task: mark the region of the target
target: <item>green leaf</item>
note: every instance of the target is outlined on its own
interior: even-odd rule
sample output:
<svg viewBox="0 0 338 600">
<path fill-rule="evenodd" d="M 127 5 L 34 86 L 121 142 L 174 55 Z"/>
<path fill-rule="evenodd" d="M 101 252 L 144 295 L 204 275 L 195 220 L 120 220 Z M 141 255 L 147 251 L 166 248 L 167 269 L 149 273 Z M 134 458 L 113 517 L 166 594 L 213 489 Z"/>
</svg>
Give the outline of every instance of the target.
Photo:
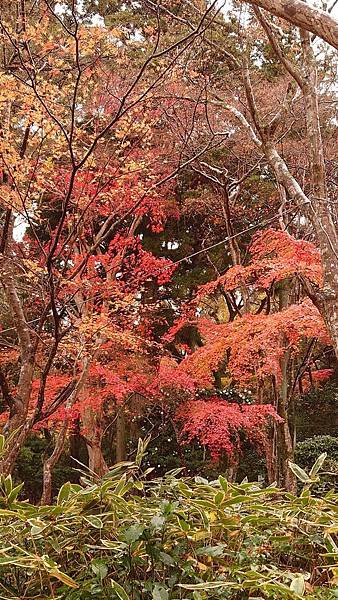
<svg viewBox="0 0 338 600">
<path fill-rule="evenodd" d="M 22 483 L 13 488 L 8 497 L 8 503 L 10 504 L 16 500 L 22 489 L 24 485 L 24 483 Z"/>
<path fill-rule="evenodd" d="M 152 595 L 153 600 L 168 600 L 169 596 L 167 589 L 160 585 L 156 584 L 153 590 Z"/>
<path fill-rule="evenodd" d="M 296 464 L 289 461 L 289 467 L 294 474 L 301 482 L 306 483 L 310 483 L 311 479 L 305 470 L 304 470 Z"/>
<path fill-rule="evenodd" d="M 15 565 L 24 567 L 28 568 L 36 565 L 34 563 L 34 558 L 32 561 L 31 557 L 27 556 L 21 556 L 17 557 L 13 556 L 14 557 L 6 557 L 0 558 L 0 566 L 7 565 Z"/>
<path fill-rule="evenodd" d="M 216 505 L 216 506 L 220 506 L 224 500 L 225 499 L 225 495 L 224 492 L 218 492 L 215 496 L 214 501 Z"/>
<path fill-rule="evenodd" d="M 10 494 L 13 488 L 12 478 L 11 475 L 8 475 L 8 476 L 4 478 L 3 483 L 7 497 Z"/>
<path fill-rule="evenodd" d="M 316 476 L 318 472 L 321 468 L 327 457 L 327 453 L 325 452 L 318 457 L 311 469 L 309 473 L 310 477 L 313 478 Z"/>
<path fill-rule="evenodd" d="M 71 492 L 71 483 L 69 482 L 67 482 L 60 488 L 57 499 L 57 503 L 58 505 L 62 504 L 66 499 L 67 501 L 69 497 Z"/>
<path fill-rule="evenodd" d="M 147 447 L 150 443 L 151 437 L 149 434 L 143 441 L 140 437 L 138 441 L 138 446 L 137 453 L 135 459 L 135 464 L 139 467 L 145 455 Z"/>
<path fill-rule="evenodd" d="M 190 530 L 190 525 L 184 520 L 178 517 L 178 522 L 180 527 L 182 531 L 187 532 Z"/>
<path fill-rule="evenodd" d="M 34 536 L 40 535 L 48 526 L 49 525 L 45 523 L 39 519 L 37 519 L 31 518 L 33 519 L 28 519 L 27 521 L 31 526 L 31 535 Z"/>
<path fill-rule="evenodd" d="M 251 498 L 249 496 L 241 495 L 236 495 L 229 499 L 225 501 L 224 501 L 222 506 L 229 506 L 243 503 L 244 502 L 250 502 Z"/>
<path fill-rule="evenodd" d="M 145 527 L 141 524 L 135 524 L 128 528 L 124 536 L 127 543 L 130 544 L 136 541 L 140 538 L 143 533 Z"/>
<path fill-rule="evenodd" d="M 200 590 L 217 589 L 222 587 L 229 586 L 229 585 L 235 587 L 235 584 L 232 582 L 221 582 L 213 581 L 215 582 L 209 581 L 211 582 L 205 582 L 197 584 L 178 584 L 181 588 L 189 590 Z"/>
<path fill-rule="evenodd" d="M 105 561 L 101 559 L 97 558 L 99 559 L 94 559 L 91 563 L 91 568 L 94 574 L 97 575 L 100 579 L 104 579 L 107 576 L 108 572 L 108 567 Z"/>
<path fill-rule="evenodd" d="M 99 529 L 103 528 L 103 524 L 102 520 L 98 517 L 93 515 L 89 516 L 84 517 L 84 518 L 88 523 L 94 527 L 94 528 Z"/>
<path fill-rule="evenodd" d="M 48 569 L 57 569 L 57 563 L 47 555 L 42 555 L 41 558 L 42 561 L 44 566 Z"/>
<path fill-rule="evenodd" d="M 113 589 L 117 595 L 120 600 L 130 600 L 128 594 L 127 594 L 122 586 L 113 580 L 111 580 L 111 584 Z"/>
<path fill-rule="evenodd" d="M 164 552 L 160 552 L 159 555 L 160 560 L 165 564 L 169 566 L 174 565 L 175 563 L 174 559 L 168 554 Z"/>
<path fill-rule="evenodd" d="M 326 546 L 329 551 L 330 552 L 334 554 L 338 554 L 338 547 L 330 534 L 328 534 L 326 535 L 325 544 Z"/>
<path fill-rule="evenodd" d="M 223 555 L 225 546 L 223 544 L 219 544 L 219 545 L 200 548 L 196 552 L 197 555 L 201 555 L 213 557 L 219 557 Z"/>
<path fill-rule="evenodd" d="M 295 593 L 300 596 L 303 596 L 305 591 L 305 581 L 303 575 L 299 575 L 293 579 L 290 585 L 290 590 L 291 590 Z"/>
<path fill-rule="evenodd" d="M 222 476 L 220 475 L 218 479 L 219 483 L 220 483 L 222 488 L 225 491 L 223 492 L 227 492 L 229 487 L 228 484 L 227 480 Z"/>
<path fill-rule="evenodd" d="M 53 570 L 49 570 L 49 574 L 54 577 L 56 578 L 69 587 L 74 588 L 79 588 L 79 585 L 70 577 L 66 574 L 62 572 L 57 569 L 51 569 Z"/>
</svg>

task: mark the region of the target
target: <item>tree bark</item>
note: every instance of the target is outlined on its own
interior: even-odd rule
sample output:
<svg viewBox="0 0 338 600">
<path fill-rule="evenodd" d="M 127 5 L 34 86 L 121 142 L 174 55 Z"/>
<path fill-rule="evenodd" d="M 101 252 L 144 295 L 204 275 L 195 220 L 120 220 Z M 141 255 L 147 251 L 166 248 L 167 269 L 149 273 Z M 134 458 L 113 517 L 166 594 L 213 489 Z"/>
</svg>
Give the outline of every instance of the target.
<svg viewBox="0 0 338 600">
<path fill-rule="evenodd" d="M 236 109 L 224 103 L 224 107 L 235 115 L 249 133 L 255 144 L 263 151 L 279 185 L 283 186 L 296 205 L 311 223 L 314 229 L 320 249 L 324 275 L 324 284 L 322 289 L 313 289 L 309 282 L 306 290 L 317 307 L 323 318 L 330 334 L 335 352 L 338 358 L 338 235 L 333 219 L 326 186 L 324 157 L 319 118 L 316 61 L 308 39 L 305 43 L 303 34 L 303 66 L 305 75 L 294 66 L 290 67 L 289 61 L 284 58 L 278 41 L 267 24 L 262 17 L 262 24 L 269 33 L 269 37 L 278 56 L 290 74 L 297 82 L 303 94 L 306 107 L 305 116 L 313 174 L 311 194 L 307 195 L 290 171 L 284 160 L 278 152 L 276 142 L 269 131 L 269 127 L 263 127 L 256 106 L 247 62 L 244 62 L 243 79 L 248 106 L 254 126 L 250 125 L 245 116 Z"/>
<path fill-rule="evenodd" d="M 4 289 L 7 302 L 11 313 L 13 324 L 18 336 L 20 351 L 20 370 L 16 393 L 13 397 L 13 403 L 10 409 L 9 417 L 4 431 L 14 434 L 12 441 L 0 464 L 0 472 L 7 474 L 11 472 L 21 448 L 27 437 L 30 428 L 27 419 L 33 379 L 34 371 L 36 347 L 24 312 L 22 303 L 16 288 L 14 276 L 14 257 L 12 252 L 14 217 L 10 210 L 7 231 L 3 231 L 1 244 L 2 252 L 0 259 L 0 279 Z"/>
<path fill-rule="evenodd" d="M 318 297 L 317 305 L 324 318 L 338 357 L 338 234 L 332 216 L 327 187 L 325 163 L 319 115 L 318 88 L 317 66 L 315 57 L 308 32 L 302 31 L 301 34 L 303 54 L 303 64 L 305 71 L 305 75 L 302 88 L 305 104 L 306 124 L 311 160 L 312 186 L 312 192 L 310 196 L 311 206 L 310 218 L 315 228 L 320 247 L 324 272 L 324 285 Z"/>
<path fill-rule="evenodd" d="M 288 492 L 296 493 L 297 489 L 296 479 L 293 473 L 289 467 L 289 461 L 293 462 L 294 458 L 294 452 L 293 441 L 290 429 L 288 406 L 288 387 L 289 375 L 288 371 L 290 358 L 290 351 L 286 348 L 285 352 L 280 361 L 281 375 L 281 382 L 279 391 L 278 404 L 277 408 L 279 416 L 283 418 L 283 423 L 279 424 L 277 432 L 277 441 L 279 442 L 277 447 L 278 473 L 278 477 L 277 481 L 280 486 L 285 488 Z M 289 303 L 289 289 L 287 284 L 280 290 L 279 305 L 279 310 L 285 309 Z"/>
<path fill-rule="evenodd" d="M 63 451 L 67 433 L 68 429 L 68 421 L 66 420 L 63 425 L 57 436 L 57 440 L 53 451 L 50 457 L 49 457 L 44 461 L 43 470 L 43 489 L 41 499 L 40 501 L 41 505 L 51 504 L 52 498 L 52 476 L 53 470 L 55 466 L 59 460 Z"/>
<path fill-rule="evenodd" d="M 102 426 L 101 422 L 102 418 L 102 409 L 100 408 L 94 411 L 92 407 L 88 406 L 83 410 L 82 417 L 82 421 L 85 432 L 84 438 L 86 443 L 88 455 L 88 468 L 96 475 L 100 477 L 104 475 L 107 472 L 108 468 L 103 455 L 101 447 L 102 441 Z"/>
<path fill-rule="evenodd" d="M 108 471 L 108 467 L 102 453 L 101 444 L 97 443 L 98 444 L 87 444 L 88 458 L 88 466 L 90 470 L 98 476 L 101 477 Z"/>
<path fill-rule="evenodd" d="M 314 7 L 301 0 L 239 0 L 242 2 L 263 8 L 275 16 L 283 18 L 292 24 L 311 32 L 318 36 L 338 50 L 338 22 L 329 13 Z"/>
<path fill-rule="evenodd" d="M 53 469 L 59 460 L 64 448 L 70 422 L 67 412 L 73 405 L 79 396 L 86 382 L 90 362 L 90 358 L 85 358 L 81 374 L 81 375 L 75 387 L 66 404 L 66 413 L 64 421 L 58 433 L 55 446 L 51 456 L 44 461 L 43 470 L 43 489 L 40 503 L 43 505 L 46 504 L 50 504 L 52 500 L 52 479 Z"/>
<path fill-rule="evenodd" d="M 279 184 L 281 184 L 313 226 L 320 247 L 324 276 L 324 284 L 322 290 L 313 290 L 309 294 L 320 312 L 330 334 L 335 352 L 338 358 L 338 234 L 332 216 L 326 181 L 326 173 L 319 115 L 317 71 L 316 60 L 311 46 L 310 37 L 307 32 L 301 31 L 304 75 L 296 68 L 290 68 L 289 61 L 281 59 L 285 67 L 296 80 L 303 94 L 305 105 L 305 118 L 311 161 L 312 189 L 310 194 L 306 195 L 301 187 L 292 175 L 283 159 L 279 154 L 273 141 L 262 139 L 262 148 Z M 274 46 L 279 56 L 281 51 L 275 38 Z M 273 35 L 270 29 L 269 38 Z"/>
<path fill-rule="evenodd" d="M 124 410 L 123 406 L 117 406 L 116 429 L 116 462 L 121 462 L 126 460 L 126 422 Z"/>
</svg>

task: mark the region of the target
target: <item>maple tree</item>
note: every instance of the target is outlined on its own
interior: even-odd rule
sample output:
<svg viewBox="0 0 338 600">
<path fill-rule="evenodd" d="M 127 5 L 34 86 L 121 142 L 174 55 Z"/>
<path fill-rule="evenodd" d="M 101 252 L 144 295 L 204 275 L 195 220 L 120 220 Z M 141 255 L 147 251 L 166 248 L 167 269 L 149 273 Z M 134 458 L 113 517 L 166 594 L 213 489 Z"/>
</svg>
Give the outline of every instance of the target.
<svg viewBox="0 0 338 600">
<path fill-rule="evenodd" d="M 138 351 L 142 318 L 138 296 L 149 277 L 162 286 L 171 276 L 171 263 L 154 257 L 144 249 L 136 231 L 143 220 L 152 231 L 162 231 L 164 221 L 176 211 L 169 182 L 181 167 L 181 149 L 171 150 L 171 142 L 155 130 L 167 107 L 157 109 L 152 98 L 152 92 L 203 28 L 205 14 L 195 32 L 163 47 L 160 26 L 146 58 L 131 66 L 128 61 L 128 45 L 119 43 L 119 30 L 112 36 L 104 29 L 83 23 L 80 12 L 75 6 L 61 15 L 47 3 L 33 3 L 31 7 L 18 5 L 18 15 L 3 14 L 2 39 L 4 48 L 2 112 L 10 115 L 3 128 L 1 145 L 2 167 L 2 206 L 5 211 L 1 245 L 1 277 L 6 300 L 10 309 L 19 344 L 20 372 L 12 385 L 2 375 L 2 389 L 7 408 L 6 430 L 13 435 L 13 442 L 2 462 L 2 470 L 10 471 L 29 432 L 59 414 L 60 425 L 54 450 L 45 463 L 45 501 L 50 494 L 51 469 L 62 451 L 75 402 L 91 393 L 87 385 L 92 362 L 108 339 L 113 342 L 112 353 L 121 345 L 132 352 Z M 21 217 L 24 221 L 25 235 L 18 242 L 15 236 Z M 114 396 L 120 397 L 119 379 L 116 375 Z M 111 68 L 116 61 L 120 67 L 120 75 Z"/>
<path fill-rule="evenodd" d="M 179 335 L 181 328 L 197 326 L 204 343 L 183 359 L 179 368 L 189 375 L 199 389 L 222 389 L 232 383 L 251 392 L 255 401 L 255 416 L 261 418 L 266 414 L 272 415 L 274 406 L 279 437 L 278 442 L 278 457 L 268 457 L 267 465 L 271 465 L 271 480 L 277 476 L 280 483 L 289 487 L 293 485 L 293 478 L 287 464 L 293 457 L 292 429 L 295 425 L 289 419 L 288 409 L 297 394 L 297 388 L 311 362 L 311 354 L 302 359 L 304 340 L 309 340 L 311 348 L 317 341 L 330 346 L 330 340 L 323 320 L 318 310 L 309 299 L 299 299 L 298 303 L 284 305 L 285 289 L 291 289 L 294 281 L 306 275 L 312 281 L 320 283 L 322 275 L 319 253 L 311 243 L 293 239 L 288 233 L 280 231 L 268 230 L 256 235 L 251 246 L 252 261 L 246 266 L 235 265 L 214 281 L 200 287 L 185 316 L 179 320 L 167 337 L 168 341 Z M 186 422 L 184 429 L 190 437 L 201 435 L 205 444 L 214 449 L 218 437 L 219 443 L 218 448 L 222 448 L 222 439 L 227 452 L 231 446 L 226 414 L 229 408 L 233 418 L 233 426 L 245 412 L 236 413 L 219 399 L 218 402 L 198 401 L 194 412 L 189 401 L 186 406 Z M 242 309 L 238 309 L 235 318 L 231 318 L 229 311 L 224 324 L 203 314 L 203 300 L 210 295 L 224 296 L 229 291 L 238 295 L 244 287 L 248 291 L 245 304 L 241 298 Z M 291 361 L 299 365 L 295 377 L 286 370 Z M 247 421 L 249 428 L 251 421 L 253 437 L 255 430 L 255 418 Z M 202 308 L 200 316 L 196 318 L 196 310 Z M 224 427 L 227 436 L 221 433 Z M 185 414 L 183 406 L 180 414 Z"/>
</svg>

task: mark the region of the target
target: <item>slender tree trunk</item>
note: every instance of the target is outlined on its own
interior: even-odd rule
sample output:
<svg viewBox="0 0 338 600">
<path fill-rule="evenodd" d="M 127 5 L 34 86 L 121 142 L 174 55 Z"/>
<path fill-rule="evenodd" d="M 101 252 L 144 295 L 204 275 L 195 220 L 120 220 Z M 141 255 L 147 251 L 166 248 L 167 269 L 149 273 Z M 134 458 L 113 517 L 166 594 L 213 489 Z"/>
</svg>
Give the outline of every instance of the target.
<svg viewBox="0 0 338 600">
<path fill-rule="evenodd" d="M 81 375 L 72 393 L 68 399 L 65 407 L 66 411 L 66 415 L 57 437 L 54 449 L 50 457 L 49 457 L 44 461 L 43 470 L 43 489 L 41 499 L 41 504 L 50 504 L 52 500 L 52 480 L 53 470 L 60 458 L 63 451 L 70 423 L 69 418 L 67 415 L 67 411 L 71 408 L 81 393 L 86 382 L 90 361 L 87 357 L 84 361 Z"/>
<path fill-rule="evenodd" d="M 232 483 L 236 481 L 237 474 L 239 466 L 239 456 L 237 452 L 235 456 L 234 454 L 231 464 L 228 467 L 226 471 L 226 476 L 228 481 Z"/>
<path fill-rule="evenodd" d="M 287 405 L 288 399 L 288 372 L 289 352 L 286 352 L 285 356 L 281 360 L 281 368 L 282 380 L 280 388 L 280 393 L 278 405 L 278 413 L 283 419 L 283 423 L 279 424 L 277 437 L 278 447 L 279 469 L 278 484 L 289 492 L 296 493 L 297 489 L 296 479 L 289 467 L 289 461 L 294 462 L 294 451 L 293 440 L 290 429 L 288 409 Z"/>
<path fill-rule="evenodd" d="M 277 434 L 277 425 L 274 424 L 272 436 L 272 439 L 267 442 L 265 450 L 265 457 L 267 476 L 268 484 L 271 485 L 272 483 L 277 481 L 277 473 L 276 466 L 277 468 L 276 461 L 276 446 L 275 446 Z"/>
<path fill-rule="evenodd" d="M 255 107 L 248 72 L 244 80 L 248 102 L 254 122 L 259 124 L 257 130 L 260 136 L 260 142 L 251 127 L 251 135 L 256 143 L 264 152 L 268 162 L 274 173 L 277 181 L 287 192 L 301 211 L 309 220 L 314 228 L 320 249 L 324 276 L 324 284 L 321 290 L 314 289 L 309 282 L 305 282 L 306 290 L 322 315 L 333 342 L 333 346 L 338 358 L 338 233 L 333 218 L 331 203 L 328 194 L 324 156 L 319 113 L 317 63 L 311 44 L 310 34 L 306 31 L 301 30 L 302 49 L 302 69 L 291 63 L 285 56 L 276 35 L 262 14 L 256 11 L 258 17 L 267 34 L 275 52 L 287 71 L 297 83 L 303 95 L 305 106 L 305 118 L 311 164 L 312 189 L 307 196 L 276 149 L 276 142 L 262 133 L 259 123 L 257 112 Z M 314 10 L 301 1 L 302 8 Z M 252 2 L 258 6 L 263 6 L 264 2 Z M 279 4 L 293 4 L 283 2 Z"/>
<path fill-rule="evenodd" d="M 320 245 L 324 274 L 324 285 L 318 300 L 317 305 L 323 316 L 330 334 L 338 357 L 338 232 L 333 220 L 327 187 L 324 154 L 319 115 L 317 65 L 309 33 L 305 31 L 301 31 L 303 55 L 303 64 L 305 68 L 305 75 L 303 85 L 303 93 L 305 104 L 306 124 L 310 150 L 313 189 L 310 195 L 311 207 L 311 213 L 310 217 L 316 230 L 317 237 Z"/>
<path fill-rule="evenodd" d="M 107 472 L 108 468 L 102 453 L 102 428 L 103 408 L 98 406 L 95 410 L 90 406 L 84 408 L 82 415 L 82 422 L 85 433 L 84 437 L 86 444 L 88 455 L 88 466 L 91 471 L 100 477 L 104 475 Z"/>
<path fill-rule="evenodd" d="M 125 414 L 123 406 L 117 406 L 116 429 L 116 462 L 126 461 L 126 421 Z"/>
<path fill-rule="evenodd" d="M 308 283 L 308 293 L 320 312 L 324 320 L 331 338 L 337 358 L 338 356 L 338 237 L 331 214 L 328 201 L 317 198 L 309 199 L 289 171 L 284 161 L 278 153 L 273 143 L 267 141 L 264 145 L 266 156 L 275 173 L 277 179 L 286 189 L 313 225 L 320 247 L 324 273 L 324 286 L 321 290 L 313 289 Z"/>
<path fill-rule="evenodd" d="M 278 400 L 278 415 L 283 418 L 283 423 L 279 424 L 277 438 L 278 445 L 277 450 L 277 454 L 279 466 L 278 473 L 278 484 L 282 487 L 291 492 L 296 494 L 297 488 L 296 479 L 289 467 L 289 461 L 293 462 L 294 458 L 294 452 L 293 441 L 291 433 L 289 420 L 290 416 L 288 412 L 288 391 L 290 351 L 286 350 L 280 361 L 281 377 L 281 381 Z M 287 283 L 280 291 L 280 296 L 279 309 L 282 310 L 288 306 L 289 300 L 289 291 Z"/>
<path fill-rule="evenodd" d="M 57 440 L 53 451 L 50 457 L 49 457 L 44 461 L 43 470 L 43 489 L 41 499 L 40 501 L 41 505 L 51 504 L 52 500 L 52 478 L 53 470 L 55 466 L 59 460 L 63 451 L 67 433 L 68 429 L 68 419 L 63 424 L 61 429 L 57 435 Z"/>
</svg>

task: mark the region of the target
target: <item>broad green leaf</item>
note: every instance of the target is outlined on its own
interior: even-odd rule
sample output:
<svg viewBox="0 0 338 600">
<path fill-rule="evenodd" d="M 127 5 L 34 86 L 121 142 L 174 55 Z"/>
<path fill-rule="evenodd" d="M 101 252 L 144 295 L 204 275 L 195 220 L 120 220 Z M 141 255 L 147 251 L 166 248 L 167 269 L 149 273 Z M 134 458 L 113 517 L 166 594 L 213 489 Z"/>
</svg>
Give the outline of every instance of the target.
<svg viewBox="0 0 338 600">
<path fill-rule="evenodd" d="M 88 523 L 94 527 L 94 528 L 99 529 L 103 528 L 103 524 L 102 520 L 98 517 L 94 515 L 90 515 L 92 516 L 85 516 L 84 518 Z"/>
<path fill-rule="evenodd" d="M 306 483 L 310 483 L 311 479 L 305 470 L 304 470 L 296 464 L 289 461 L 289 467 L 294 474 L 301 482 Z"/>
<path fill-rule="evenodd" d="M 160 552 L 159 555 L 160 560 L 165 564 L 168 565 L 174 565 L 175 563 L 174 559 L 168 554 L 164 552 Z"/>
<path fill-rule="evenodd" d="M 186 532 L 190 531 L 190 527 L 189 523 L 188 523 L 184 520 L 178 517 L 178 522 L 180 527 L 182 531 Z"/>
<path fill-rule="evenodd" d="M 16 500 L 20 493 L 24 485 L 24 483 L 21 483 L 14 487 L 8 496 L 8 504 L 10 504 Z"/>
<path fill-rule="evenodd" d="M 303 597 L 305 590 L 305 581 L 303 575 L 299 575 L 292 580 L 290 585 L 290 589 L 298 595 Z"/>
<path fill-rule="evenodd" d="M 111 580 L 111 584 L 113 589 L 120 600 L 130 600 L 128 595 L 122 586 L 115 581 L 113 580 Z"/>
<path fill-rule="evenodd" d="M 160 585 L 156 584 L 153 590 L 152 595 L 152 599 L 155 600 L 167 600 L 169 599 L 169 595 L 167 589 Z"/>
<path fill-rule="evenodd" d="M 214 501 L 217 506 L 221 505 L 225 498 L 225 493 L 221 492 L 218 492 L 215 496 Z"/>
<path fill-rule="evenodd" d="M 220 475 L 218 479 L 221 486 L 225 493 L 226 492 L 227 492 L 229 487 L 228 482 L 224 477 Z"/>
<path fill-rule="evenodd" d="M 136 541 L 140 538 L 143 533 L 145 527 L 141 524 L 135 524 L 128 528 L 124 535 L 125 539 L 128 544 L 130 544 Z"/>
<path fill-rule="evenodd" d="M 201 555 L 213 557 L 219 557 L 223 555 L 225 546 L 223 544 L 219 544 L 219 545 L 200 548 L 196 552 L 197 555 Z"/>
<path fill-rule="evenodd" d="M 101 559 L 97 558 L 98 559 L 94 559 L 91 563 L 91 568 L 94 574 L 98 576 L 102 579 L 103 579 L 107 576 L 108 572 L 108 567 L 105 561 Z"/>
<path fill-rule="evenodd" d="M 10 494 L 13 488 L 13 484 L 11 475 L 7 475 L 3 480 L 3 485 L 7 496 Z"/>
<path fill-rule="evenodd" d="M 324 463 L 326 458 L 327 458 L 327 453 L 325 452 L 318 457 L 311 469 L 309 473 L 310 477 L 313 478 L 317 475 L 318 471 L 320 470 Z"/>
<path fill-rule="evenodd" d="M 69 497 L 71 492 L 71 483 L 69 482 L 67 482 L 60 488 L 57 499 L 57 504 L 62 504 L 66 499 L 67 501 Z"/>
</svg>

